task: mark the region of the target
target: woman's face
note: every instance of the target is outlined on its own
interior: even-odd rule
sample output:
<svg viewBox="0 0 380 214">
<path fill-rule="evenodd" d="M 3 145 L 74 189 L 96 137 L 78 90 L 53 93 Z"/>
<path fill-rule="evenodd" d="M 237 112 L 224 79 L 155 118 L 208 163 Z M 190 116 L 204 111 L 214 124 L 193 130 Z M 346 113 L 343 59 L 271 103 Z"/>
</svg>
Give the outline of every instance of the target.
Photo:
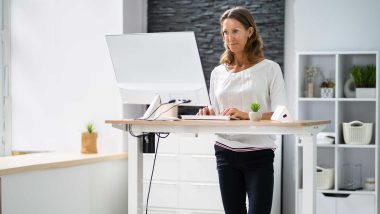
<svg viewBox="0 0 380 214">
<path fill-rule="evenodd" d="M 233 53 L 236 53 L 243 52 L 249 37 L 252 36 L 253 32 L 253 27 L 250 27 L 247 29 L 238 21 L 236 19 L 228 18 L 222 22 L 222 31 L 223 39 L 226 44 Z"/>
</svg>

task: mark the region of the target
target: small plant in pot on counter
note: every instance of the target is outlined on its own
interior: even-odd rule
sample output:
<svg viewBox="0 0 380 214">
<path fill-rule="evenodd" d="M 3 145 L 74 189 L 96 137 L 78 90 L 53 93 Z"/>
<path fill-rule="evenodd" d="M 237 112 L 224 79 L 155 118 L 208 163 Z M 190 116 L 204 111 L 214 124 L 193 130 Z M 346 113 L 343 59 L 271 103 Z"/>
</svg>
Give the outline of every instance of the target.
<svg viewBox="0 0 380 214">
<path fill-rule="evenodd" d="M 251 121 L 260 121 L 262 115 L 259 111 L 261 107 L 261 106 L 258 102 L 254 102 L 251 104 L 251 108 L 252 112 L 249 112 L 249 117 Z"/>
<path fill-rule="evenodd" d="M 87 128 L 87 132 L 83 132 L 82 135 L 82 144 L 81 153 L 86 154 L 97 153 L 97 134 L 98 133 L 94 132 L 95 128 L 94 123 L 88 123 L 86 127 Z"/>
<path fill-rule="evenodd" d="M 334 96 L 334 91 L 335 83 L 332 81 L 328 79 L 324 81 L 323 81 L 320 86 L 321 94 L 321 98 L 333 98 Z"/>
</svg>

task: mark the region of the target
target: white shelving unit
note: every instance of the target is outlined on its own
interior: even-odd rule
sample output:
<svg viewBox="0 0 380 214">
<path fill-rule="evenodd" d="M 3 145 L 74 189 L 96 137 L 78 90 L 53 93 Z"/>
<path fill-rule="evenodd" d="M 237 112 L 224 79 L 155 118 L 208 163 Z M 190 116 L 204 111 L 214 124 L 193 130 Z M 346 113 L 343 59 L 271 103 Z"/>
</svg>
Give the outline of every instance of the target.
<svg viewBox="0 0 380 214">
<path fill-rule="evenodd" d="M 317 165 L 330 167 L 335 169 L 333 188 L 328 190 L 317 190 L 317 214 L 353 214 L 358 213 L 375 214 L 379 213 L 379 119 L 380 115 L 379 110 L 379 91 L 380 86 L 379 69 L 379 52 L 375 51 L 338 52 L 301 52 L 297 53 L 297 92 L 296 117 L 301 120 L 318 119 L 327 119 L 333 121 L 330 125 L 326 127 L 325 132 L 331 132 L 335 133 L 335 142 L 331 145 L 317 145 Z M 350 69 L 355 65 L 367 65 L 369 64 L 376 65 L 376 98 L 346 98 L 344 91 L 344 84 L 349 76 Z M 370 145 L 350 145 L 344 143 L 342 123 L 354 121 L 357 120 L 364 122 L 374 124 L 372 138 Z M 374 177 L 376 181 L 376 186 L 374 191 L 360 190 L 352 191 L 344 190 L 344 180 L 347 173 L 347 164 L 353 165 L 357 164 L 361 164 L 361 175 L 363 189 L 365 180 L 367 177 Z M 296 214 L 302 214 L 302 142 L 297 138 L 296 147 Z M 316 66 L 319 73 L 314 81 L 314 97 L 306 97 L 306 86 L 305 71 L 310 64 Z M 334 98 L 320 98 L 320 83 L 325 79 L 330 79 L 335 83 L 334 94 Z"/>
</svg>

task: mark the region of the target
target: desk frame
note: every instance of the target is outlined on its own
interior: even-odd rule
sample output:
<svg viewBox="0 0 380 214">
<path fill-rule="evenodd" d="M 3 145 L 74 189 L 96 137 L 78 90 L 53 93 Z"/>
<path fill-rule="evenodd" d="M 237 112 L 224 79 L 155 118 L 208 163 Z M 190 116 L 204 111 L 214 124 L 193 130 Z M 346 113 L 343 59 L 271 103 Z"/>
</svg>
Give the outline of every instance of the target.
<svg viewBox="0 0 380 214">
<path fill-rule="evenodd" d="M 300 138 L 303 145 L 303 188 L 304 192 L 303 197 L 303 213 L 316 214 L 316 191 L 315 184 L 316 171 L 315 173 L 317 152 L 316 141 L 316 134 L 323 130 L 330 121 L 323 120 L 317 121 L 277 122 L 273 121 L 262 121 L 258 122 L 246 121 L 152 121 L 130 120 L 109 120 L 105 123 L 111 123 L 113 127 L 124 131 L 128 131 L 128 125 L 132 125 L 132 129 L 134 133 L 151 132 L 188 133 L 220 133 L 243 134 L 268 134 L 295 135 Z M 142 180 L 143 176 L 142 172 L 143 164 L 142 144 L 138 143 L 136 138 L 128 136 L 128 154 L 129 158 L 128 163 L 128 213 L 143 214 L 143 185 Z"/>
</svg>

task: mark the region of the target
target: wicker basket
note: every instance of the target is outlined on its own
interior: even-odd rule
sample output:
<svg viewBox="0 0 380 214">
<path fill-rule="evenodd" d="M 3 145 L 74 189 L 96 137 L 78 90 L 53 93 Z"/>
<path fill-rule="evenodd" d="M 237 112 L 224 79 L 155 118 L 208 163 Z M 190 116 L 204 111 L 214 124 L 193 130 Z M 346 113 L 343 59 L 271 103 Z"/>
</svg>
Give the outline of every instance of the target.
<svg viewBox="0 0 380 214">
<path fill-rule="evenodd" d="M 331 189 L 334 187 L 334 168 L 325 168 L 318 166 L 317 165 L 316 180 L 316 189 L 326 190 Z"/>
<path fill-rule="evenodd" d="M 372 134 L 372 130 L 373 124 L 371 123 L 364 123 L 360 121 L 353 121 L 349 123 L 343 123 L 343 134 L 344 140 L 346 144 L 355 144 L 359 145 L 368 144 L 371 142 Z"/>
</svg>

